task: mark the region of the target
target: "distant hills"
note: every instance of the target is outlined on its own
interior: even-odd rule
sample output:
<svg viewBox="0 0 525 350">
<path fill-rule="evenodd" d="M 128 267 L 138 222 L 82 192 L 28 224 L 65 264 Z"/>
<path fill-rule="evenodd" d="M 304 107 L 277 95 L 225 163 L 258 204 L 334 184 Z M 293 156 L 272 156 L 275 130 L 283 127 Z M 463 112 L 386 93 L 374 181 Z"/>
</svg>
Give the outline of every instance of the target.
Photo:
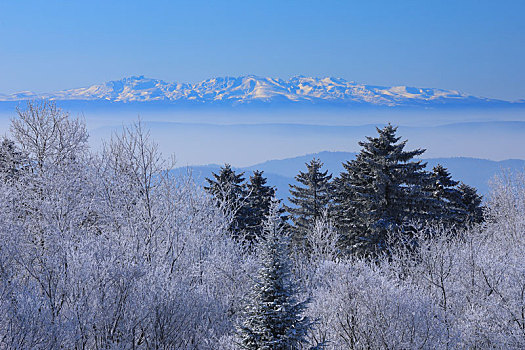
<svg viewBox="0 0 525 350">
<path fill-rule="evenodd" d="M 309 162 L 312 158 L 319 158 L 324 164 L 324 168 L 336 176 L 343 170 L 342 163 L 355 157 L 356 153 L 344 152 L 320 152 L 302 156 L 277 160 L 272 160 L 242 168 L 236 168 L 236 171 L 244 171 L 246 179 L 251 175 L 253 170 L 263 170 L 269 184 L 277 188 L 277 194 L 279 198 L 286 199 L 289 195 L 289 184 L 295 184 L 294 176 L 306 169 L 305 163 Z M 427 164 L 427 170 L 438 164 L 442 164 L 451 172 L 453 179 L 460 181 L 477 188 L 479 193 L 486 196 L 490 190 L 489 181 L 503 171 L 525 171 L 525 160 L 513 159 L 498 161 L 474 158 L 458 157 L 456 158 L 437 158 L 423 159 Z M 213 165 L 194 166 L 177 168 L 175 171 L 180 174 L 191 172 L 198 184 L 205 184 L 205 177 L 210 177 L 212 172 L 218 172 L 221 165 Z"/>
<path fill-rule="evenodd" d="M 14 102 L 42 98 L 70 102 L 124 104 L 137 103 L 150 103 L 170 105 L 225 105 L 229 106 L 242 105 L 269 105 L 273 104 L 286 105 L 378 106 L 385 107 L 402 107 L 419 106 L 428 107 L 451 106 L 525 106 L 525 100 L 512 102 L 473 96 L 453 90 L 399 86 L 383 86 L 367 85 L 332 77 L 318 78 L 298 76 L 287 80 L 249 75 L 240 77 L 223 77 L 210 79 L 195 83 L 173 83 L 141 76 L 134 76 L 91 86 L 41 94 L 25 91 L 7 95 L 0 95 L 0 102 Z"/>
<path fill-rule="evenodd" d="M 166 155 L 175 154 L 179 166 L 205 164 L 221 164 L 225 162 L 246 166 L 260 163 L 270 159 L 287 159 L 302 154 L 312 154 L 323 150 L 353 152 L 360 150 L 358 142 L 365 140 L 367 136 L 377 135 L 376 126 L 381 127 L 386 124 L 373 124 L 352 126 L 280 123 L 226 124 L 145 121 L 143 126 L 150 131 L 152 139 L 159 143 L 161 151 Z M 525 122 L 520 121 L 482 122 L 460 123 L 423 127 L 399 126 L 398 135 L 404 140 L 408 140 L 407 149 L 422 148 L 427 149 L 423 158 L 437 158 L 464 157 L 499 160 L 510 159 L 525 159 Z M 122 124 L 112 127 L 106 127 L 90 130 L 90 137 L 94 147 L 100 147 L 100 140 L 107 140 L 113 132 L 119 132 Z M 244 120 L 255 119 L 253 114 L 246 113 Z M 270 117 L 284 118 L 284 115 L 275 114 Z M 110 115 L 102 121 L 106 123 L 112 119 Z M 319 120 L 326 115 L 319 113 Z"/>
</svg>

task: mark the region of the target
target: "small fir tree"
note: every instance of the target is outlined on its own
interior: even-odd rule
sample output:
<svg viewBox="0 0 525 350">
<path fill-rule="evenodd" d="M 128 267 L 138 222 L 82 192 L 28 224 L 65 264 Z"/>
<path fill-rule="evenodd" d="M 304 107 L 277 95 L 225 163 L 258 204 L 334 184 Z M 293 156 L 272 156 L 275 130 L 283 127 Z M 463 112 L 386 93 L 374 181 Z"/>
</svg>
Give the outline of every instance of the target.
<svg viewBox="0 0 525 350">
<path fill-rule="evenodd" d="M 290 185 L 290 195 L 289 200 L 295 207 L 286 207 L 286 209 L 291 215 L 291 220 L 293 224 L 294 242 L 297 244 L 304 243 L 304 238 L 307 231 L 312 228 L 316 221 L 325 215 L 330 216 L 332 209 L 331 203 L 332 199 L 332 186 L 331 182 L 332 176 L 327 170 L 322 171 L 323 163 L 318 159 L 313 158 L 311 162 L 306 164 L 307 172 L 300 172 L 295 178 L 301 185 Z"/>
<path fill-rule="evenodd" d="M 289 239 L 283 231 L 284 222 L 279 213 L 278 201 L 274 199 L 269 210 L 269 214 L 264 226 L 264 237 L 260 243 L 260 255 L 261 265 L 256 283 L 254 285 L 244 310 L 242 322 L 238 328 L 239 346 L 244 349 L 280 349 L 284 350 L 297 349 L 306 341 L 306 336 L 313 323 L 306 317 L 302 316 L 307 306 L 307 301 L 297 302 L 297 291 L 291 277 L 289 252 L 288 254 Z"/>
</svg>

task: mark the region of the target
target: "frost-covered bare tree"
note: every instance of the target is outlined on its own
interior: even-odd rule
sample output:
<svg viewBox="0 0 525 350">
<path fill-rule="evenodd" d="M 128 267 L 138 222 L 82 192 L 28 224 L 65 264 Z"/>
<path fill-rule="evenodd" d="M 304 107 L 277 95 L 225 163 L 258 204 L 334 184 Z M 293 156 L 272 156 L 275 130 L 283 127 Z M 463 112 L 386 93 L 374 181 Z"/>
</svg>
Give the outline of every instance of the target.
<svg viewBox="0 0 525 350">
<path fill-rule="evenodd" d="M 292 245 L 291 255 L 294 262 L 294 277 L 298 280 L 302 282 L 302 288 L 308 295 L 318 282 L 317 277 L 317 268 L 326 261 L 340 261 L 341 257 L 339 243 L 340 236 L 332 221 L 327 212 L 322 212 L 320 216 L 311 227 L 305 230 L 305 245 Z"/>
<path fill-rule="evenodd" d="M 19 110 L 19 119 L 13 120 L 12 129 L 17 148 L 22 149 L 28 158 L 26 165 L 31 170 L 18 173 L 18 181 L 5 183 L 3 190 L 5 201 L 2 208 L 2 251 L 9 256 L 10 265 L 6 266 L 10 274 L 0 276 L 1 282 L 7 289 L 9 298 L 2 299 L 2 304 L 8 311 L 3 327 L 7 347 L 22 348 L 34 347 L 51 348 L 59 347 L 65 337 L 72 337 L 69 303 L 75 274 L 70 272 L 74 265 L 73 257 L 78 255 L 80 242 L 77 238 L 82 235 L 80 227 L 84 213 L 92 201 L 94 190 L 84 182 L 89 172 L 86 150 L 87 135 L 83 123 L 78 120 L 70 120 L 69 116 L 47 102 L 37 103 L 29 102 L 27 110 Z"/>
<path fill-rule="evenodd" d="M 0 226 L 0 310 L 5 317 L 0 321 L 0 348 L 81 348 L 85 349 L 132 348 L 217 348 L 216 344 L 230 334 L 240 306 L 236 302 L 247 289 L 253 259 L 242 256 L 240 247 L 226 234 L 227 221 L 208 196 L 189 179 L 178 179 L 171 175 L 167 164 L 140 124 L 127 128 L 112 140 L 100 155 L 88 154 L 83 138 L 72 138 L 69 143 L 61 132 L 68 129 L 76 136 L 84 129 L 81 123 L 59 113 L 54 105 L 45 103 L 36 107 L 33 103 L 13 124 L 16 146 L 29 154 L 34 171 L 26 172 L 20 181 L 2 183 Z M 80 130 L 71 130 L 76 124 Z"/>
<path fill-rule="evenodd" d="M 328 213 L 324 211 L 319 219 L 317 219 L 312 227 L 306 232 L 306 241 L 309 248 L 309 258 L 311 262 L 332 261 L 336 261 L 340 256 L 338 245 L 339 241 L 339 235 L 333 222 Z"/>
<path fill-rule="evenodd" d="M 62 111 L 53 101 L 42 100 L 40 101 L 28 101 L 25 109 L 17 108 L 18 117 L 11 120 L 11 132 L 23 151 L 27 153 L 34 161 L 37 168 L 42 169 L 43 165 L 48 163 L 56 164 L 73 159 L 87 150 L 87 144 L 88 136 L 85 124 L 82 120 L 78 118 L 72 119 L 67 112 Z"/>
<path fill-rule="evenodd" d="M 316 339 L 327 340 L 330 348 L 373 349 L 404 348 L 408 349 L 423 348 L 442 349 L 457 348 L 496 349 L 522 349 L 525 345 L 524 319 L 525 301 L 525 282 L 523 272 L 525 268 L 523 216 L 525 209 L 521 204 L 525 194 L 522 175 L 508 176 L 496 180 L 486 213 L 491 219 L 486 223 L 461 232 L 437 226 L 423 224 L 413 225 L 414 239 L 405 245 L 397 244 L 388 255 L 371 263 L 361 259 L 319 264 L 313 280 L 312 303 L 309 308 L 310 316 L 320 320 L 314 335 Z"/>
</svg>

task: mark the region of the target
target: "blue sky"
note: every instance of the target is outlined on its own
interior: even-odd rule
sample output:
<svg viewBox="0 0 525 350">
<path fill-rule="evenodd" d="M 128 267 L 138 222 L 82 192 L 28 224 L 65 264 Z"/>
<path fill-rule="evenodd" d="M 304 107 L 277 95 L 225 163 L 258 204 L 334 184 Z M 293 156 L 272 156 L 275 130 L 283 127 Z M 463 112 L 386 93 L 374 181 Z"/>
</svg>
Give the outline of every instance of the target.
<svg viewBox="0 0 525 350">
<path fill-rule="evenodd" d="M 455 89 L 481 96 L 512 100 L 525 98 L 525 1 L 440 0 L 412 1 L 270 1 L 106 1 L 0 0 L 0 94 L 24 90 L 42 92 L 84 86 L 133 75 L 144 75 L 169 81 L 194 82 L 216 76 L 236 76 L 250 74 L 286 78 L 296 75 L 319 76 L 336 76 L 363 83 L 382 85 L 406 85 Z"/>
</svg>

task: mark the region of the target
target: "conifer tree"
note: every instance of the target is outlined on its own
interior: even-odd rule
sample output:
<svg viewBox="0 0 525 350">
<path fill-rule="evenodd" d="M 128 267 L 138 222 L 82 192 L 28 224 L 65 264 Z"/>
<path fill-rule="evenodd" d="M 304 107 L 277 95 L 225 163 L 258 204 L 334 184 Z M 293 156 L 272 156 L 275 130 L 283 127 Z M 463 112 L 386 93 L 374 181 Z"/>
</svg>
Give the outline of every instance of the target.
<svg viewBox="0 0 525 350">
<path fill-rule="evenodd" d="M 249 209 L 249 218 L 248 218 L 246 239 L 250 242 L 252 242 L 260 237 L 262 233 L 265 220 L 268 215 L 272 198 L 275 196 L 275 190 L 273 187 L 266 185 L 267 180 L 263 175 L 263 171 L 255 170 L 250 178 L 247 187 L 248 198 L 247 199 L 247 205 Z"/>
<path fill-rule="evenodd" d="M 291 215 L 291 219 L 293 223 L 294 243 L 299 243 L 303 242 L 306 231 L 312 228 L 316 221 L 321 218 L 325 214 L 331 215 L 332 187 L 331 181 L 332 175 L 329 175 L 327 170 L 321 171 L 323 164 L 319 159 L 314 158 L 310 162 L 306 164 L 307 172 L 301 172 L 294 178 L 302 185 L 290 185 L 290 195 L 289 200 L 295 207 L 286 207 L 286 209 Z"/>
<path fill-rule="evenodd" d="M 481 205 L 482 201 L 482 197 L 478 195 L 476 189 L 463 183 L 452 180 L 450 174 L 447 169 L 440 165 L 434 167 L 431 176 L 431 184 L 428 189 L 439 204 L 439 208 L 435 213 L 435 218 L 441 220 L 443 223 L 460 227 L 468 226 L 474 223 L 481 223 L 483 220 L 483 214 Z"/>
<path fill-rule="evenodd" d="M 463 206 L 465 213 L 465 217 L 464 224 L 469 225 L 478 223 L 482 223 L 484 220 L 483 213 L 482 200 L 482 196 L 479 195 L 474 187 L 469 186 L 461 182 L 458 188 L 459 192 L 461 196 L 461 203 Z"/>
<path fill-rule="evenodd" d="M 307 301 L 297 302 L 297 291 L 292 279 L 290 269 L 290 260 L 288 251 L 289 241 L 287 235 L 283 232 L 284 222 L 279 214 L 278 201 L 274 199 L 271 204 L 268 216 L 264 226 L 264 237 L 260 243 L 259 251 L 261 264 L 256 282 L 253 286 L 243 313 L 242 323 L 238 327 L 239 346 L 244 349 L 270 349 L 281 350 L 298 349 L 302 343 L 306 342 L 306 334 L 313 325 L 307 317 L 302 316 L 307 306 Z"/>
<path fill-rule="evenodd" d="M 462 203 L 462 196 L 457 186 L 460 182 L 452 180 L 450 172 L 446 168 L 439 164 L 432 169 L 430 185 L 427 189 L 436 201 L 436 207 L 433 213 L 435 219 L 449 225 L 457 225 L 464 221 L 465 215 L 464 205 Z"/>
<path fill-rule="evenodd" d="M 216 199 L 216 203 L 231 220 L 229 230 L 235 238 L 241 238 L 245 235 L 248 222 L 248 208 L 246 205 L 246 196 L 247 196 L 245 180 L 243 176 L 244 172 L 236 174 L 229 164 L 225 164 L 220 170 L 219 174 L 212 173 L 214 179 L 206 178 L 208 185 L 203 188 Z"/>
<path fill-rule="evenodd" d="M 335 181 L 336 185 L 337 225 L 341 231 L 342 237 L 342 248 L 353 254 L 367 256 L 376 254 L 385 249 L 388 232 L 402 231 L 407 221 L 420 219 L 425 220 L 431 218 L 435 202 L 424 189 L 429 185 L 430 179 L 429 174 L 423 170 L 426 164 L 412 159 L 424 153 L 423 148 L 405 152 L 406 141 L 399 142 L 401 138 L 396 136 L 397 128 L 389 124 L 382 129 L 377 128 L 378 137 L 367 137 L 367 141 L 359 142 L 362 149 L 355 159 L 343 164 L 345 170 Z"/>
<path fill-rule="evenodd" d="M 13 141 L 8 139 L 9 138 L 4 138 L 0 144 L 0 179 L 6 182 L 16 180 L 27 167 L 27 165 L 29 162 L 25 154 L 17 147 Z"/>
</svg>

